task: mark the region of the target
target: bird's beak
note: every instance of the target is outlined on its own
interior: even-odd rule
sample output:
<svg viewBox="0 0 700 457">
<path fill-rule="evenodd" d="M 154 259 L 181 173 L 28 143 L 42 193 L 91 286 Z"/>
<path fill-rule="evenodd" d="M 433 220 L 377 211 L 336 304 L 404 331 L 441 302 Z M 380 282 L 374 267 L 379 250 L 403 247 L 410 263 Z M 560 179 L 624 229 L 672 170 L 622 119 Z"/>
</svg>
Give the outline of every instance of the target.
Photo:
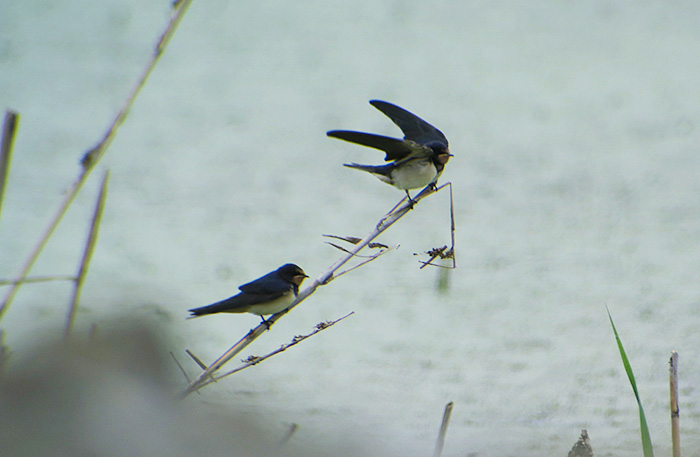
<svg viewBox="0 0 700 457">
<path fill-rule="evenodd" d="M 449 161 L 450 157 L 453 157 L 453 153 L 452 155 L 449 151 L 441 153 L 438 157 L 437 156 L 438 161 L 444 165 L 445 164 Z"/>
</svg>

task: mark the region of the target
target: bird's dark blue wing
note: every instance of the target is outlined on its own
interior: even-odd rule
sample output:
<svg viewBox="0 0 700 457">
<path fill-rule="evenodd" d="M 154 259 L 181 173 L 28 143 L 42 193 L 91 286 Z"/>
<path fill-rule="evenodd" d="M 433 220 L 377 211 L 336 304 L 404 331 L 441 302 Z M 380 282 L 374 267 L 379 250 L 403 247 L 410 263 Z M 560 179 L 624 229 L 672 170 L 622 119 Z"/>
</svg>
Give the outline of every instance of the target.
<svg viewBox="0 0 700 457">
<path fill-rule="evenodd" d="M 448 141 L 444 134 L 438 129 L 412 113 L 396 105 L 380 100 L 371 100 L 370 104 L 379 110 L 391 119 L 403 132 L 406 139 L 411 140 L 417 143 L 424 145 L 437 142 L 443 144 L 447 149 L 448 145 Z"/>
<path fill-rule="evenodd" d="M 273 271 L 255 280 L 243 285 L 239 286 L 239 290 L 247 294 L 268 295 L 273 295 L 277 294 L 280 296 L 291 289 L 292 285 L 280 278 L 277 271 Z"/>
<path fill-rule="evenodd" d="M 417 144 L 394 138 L 385 136 L 355 131 L 339 130 L 327 131 L 327 136 L 358 144 L 369 147 L 381 150 L 386 153 L 385 161 L 399 160 L 404 158 L 413 153 L 422 152 L 421 146 Z"/>
<path fill-rule="evenodd" d="M 251 293 L 243 292 L 213 304 L 189 310 L 192 317 L 223 312 L 237 312 L 234 310 L 244 310 L 251 306 L 275 300 L 281 297 L 285 291 L 271 293 Z"/>
</svg>

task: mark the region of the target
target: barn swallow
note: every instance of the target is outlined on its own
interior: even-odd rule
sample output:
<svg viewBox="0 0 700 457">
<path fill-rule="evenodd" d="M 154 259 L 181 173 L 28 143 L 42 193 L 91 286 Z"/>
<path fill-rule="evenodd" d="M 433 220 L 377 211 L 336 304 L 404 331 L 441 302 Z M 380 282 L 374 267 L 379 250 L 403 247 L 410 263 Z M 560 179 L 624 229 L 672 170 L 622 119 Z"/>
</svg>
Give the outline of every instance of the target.
<svg viewBox="0 0 700 457">
<path fill-rule="evenodd" d="M 381 150 L 386 153 L 385 159 L 389 164 L 376 166 L 353 163 L 343 165 L 371 173 L 384 182 L 405 191 L 411 205 L 414 203 L 409 194 L 410 189 L 422 188 L 429 185 L 435 185 L 451 155 L 448 146 L 448 140 L 442 132 L 422 119 L 406 110 L 388 102 L 371 99 L 370 104 L 379 110 L 393 121 L 404 133 L 404 140 L 385 136 L 355 131 L 335 130 L 327 132 L 327 136 Z"/>
<path fill-rule="evenodd" d="M 292 264 L 285 264 L 279 268 L 253 281 L 239 287 L 240 293 L 234 296 L 207 306 L 191 309 L 189 311 L 192 317 L 218 313 L 251 313 L 259 315 L 263 322 L 267 322 L 263 316 L 273 314 L 281 311 L 290 306 L 298 294 L 299 288 L 304 279 L 308 277 L 299 266 Z"/>
</svg>

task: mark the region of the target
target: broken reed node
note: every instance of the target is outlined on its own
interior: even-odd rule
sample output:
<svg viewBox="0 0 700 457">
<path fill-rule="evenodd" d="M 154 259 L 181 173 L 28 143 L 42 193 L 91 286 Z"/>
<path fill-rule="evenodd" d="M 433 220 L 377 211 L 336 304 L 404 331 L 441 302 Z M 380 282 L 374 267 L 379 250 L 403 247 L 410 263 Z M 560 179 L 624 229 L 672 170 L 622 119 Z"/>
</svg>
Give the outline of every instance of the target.
<svg viewBox="0 0 700 457">
<path fill-rule="evenodd" d="M 309 286 L 300 292 L 292 304 L 286 309 L 269 317 L 266 321 L 252 329 L 228 350 L 214 361 L 193 380 L 188 385 L 181 394 L 183 398 L 214 381 L 214 374 L 272 326 L 279 319 L 316 291 L 319 286 L 326 285 L 342 275 L 374 260 L 391 249 L 380 248 L 379 252 L 365 259 L 357 265 L 350 267 L 343 271 L 337 273 L 345 264 L 354 258 L 359 257 L 359 252 L 370 245 L 378 236 L 416 207 L 421 200 L 448 186 L 452 198 L 451 185 L 449 182 L 439 187 L 428 186 L 410 201 L 405 197 L 378 221 L 375 227 L 362 239 L 358 241 L 353 237 L 346 237 L 330 236 L 334 238 L 342 239 L 349 238 L 353 247 L 349 249 L 341 248 L 345 255 L 333 264 L 324 272 L 311 282 Z M 451 228 L 453 244 L 451 249 L 454 250 L 454 213 L 451 207 Z"/>
</svg>

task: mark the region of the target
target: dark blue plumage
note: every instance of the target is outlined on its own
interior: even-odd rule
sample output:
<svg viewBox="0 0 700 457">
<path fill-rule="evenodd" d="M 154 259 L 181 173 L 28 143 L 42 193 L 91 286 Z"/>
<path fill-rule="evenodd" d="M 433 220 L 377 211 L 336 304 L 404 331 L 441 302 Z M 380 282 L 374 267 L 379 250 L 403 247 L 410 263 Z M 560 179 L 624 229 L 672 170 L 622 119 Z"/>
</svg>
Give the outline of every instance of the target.
<svg viewBox="0 0 700 457">
<path fill-rule="evenodd" d="M 334 130 L 327 132 L 327 136 L 381 150 L 386 153 L 385 160 L 392 163 L 377 166 L 352 163 L 343 165 L 371 173 L 384 182 L 406 191 L 407 197 L 411 200 L 408 190 L 435 185 L 451 155 L 447 138 L 441 131 L 419 117 L 400 107 L 390 103 L 372 99 L 369 103 L 390 118 L 404 133 L 404 140 L 395 138 L 362 132 L 343 130 Z"/>
<path fill-rule="evenodd" d="M 189 311 L 192 317 L 225 312 L 230 313 L 243 313 L 248 312 L 262 316 L 277 313 L 287 308 L 297 296 L 300 285 L 307 276 L 301 268 L 293 264 L 285 264 L 276 270 L 239 287 L 240 293 L 234 296 L 207 306 L 191 309 Z"/>
</svg>

